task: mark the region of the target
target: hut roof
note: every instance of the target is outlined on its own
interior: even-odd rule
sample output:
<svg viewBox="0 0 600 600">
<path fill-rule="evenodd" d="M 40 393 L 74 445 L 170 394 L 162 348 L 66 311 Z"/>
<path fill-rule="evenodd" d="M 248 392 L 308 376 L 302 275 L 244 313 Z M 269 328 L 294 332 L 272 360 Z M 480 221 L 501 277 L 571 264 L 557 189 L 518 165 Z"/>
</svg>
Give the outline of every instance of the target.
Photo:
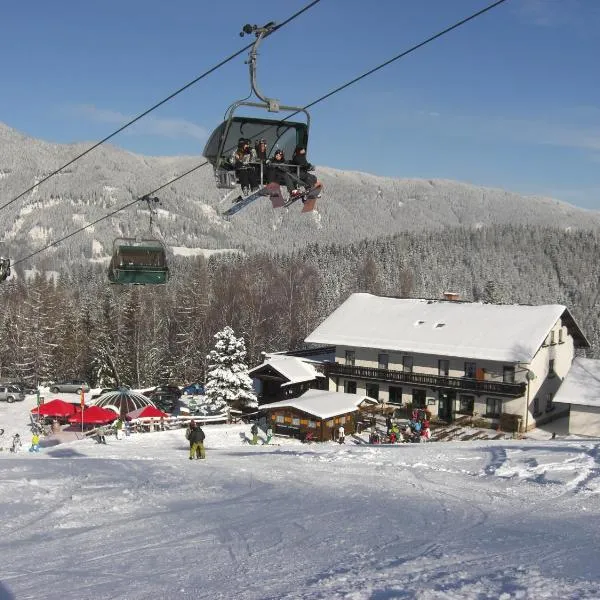
<svg viewBox="0 0 600 600">
<path fill-rule="evenodd" d="M 363 404 L 375 404 L 378 402 L 370 397 L 353 394 L 320 390 L 309 390 L 299 397 L 262 405 L 260 410 L 266 410 L 289 407 L 297 409 L 321 419 L 325 419 L 349 413 L 354 412 Z"/>
</svg>

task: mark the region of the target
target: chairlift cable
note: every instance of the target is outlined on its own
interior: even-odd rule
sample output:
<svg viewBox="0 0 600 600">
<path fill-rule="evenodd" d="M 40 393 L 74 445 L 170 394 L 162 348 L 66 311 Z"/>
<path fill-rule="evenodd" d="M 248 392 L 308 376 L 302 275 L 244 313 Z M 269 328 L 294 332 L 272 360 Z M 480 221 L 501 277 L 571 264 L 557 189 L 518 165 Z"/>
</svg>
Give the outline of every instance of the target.
<svg viewBox="0 0 600 600">
<path fill-rule="evenodd" d="M 34 184 L 6 203 L 0 206 L 0 211 L 9 206 L 48 180 L 76 162 L 135 123 L 195 84 L 220 68 L 250 48 L 254 44 L 250 43 L 223 60 L 205 72 L 189 82 L 162 100 L 132 119 L 112 133 L 102 139 L 89 148 L 38 181 Z M 273 27 L 272 33 L 280 29 L 321 1 L 322 0 L 314 0 L 279 24 Z"/>
<path fill-rule="evenodd" d="M 376 72 L 388 65 L 412 53 L 427 44 L 445 35 L 506 2 L 508 0 L 497 0 L 491 4 L 435 34 L 388 60 L 326 94 L 304 107 L 309 108 L 331 97 L 335 94 Z M 48 249 L 57 245 L 108 218 L 128 208 L 147 196 L 151 196 L 205 166 L 209 164 L 209 161 L 205 161 L 181 174 L 148 193 L 130 202 L 89 224 L 78 229 L 13 263 L 15 265 L 25 261 Z M 292 113 L 282 120 L 286 120 L 298 113 Z"/>
</svg>

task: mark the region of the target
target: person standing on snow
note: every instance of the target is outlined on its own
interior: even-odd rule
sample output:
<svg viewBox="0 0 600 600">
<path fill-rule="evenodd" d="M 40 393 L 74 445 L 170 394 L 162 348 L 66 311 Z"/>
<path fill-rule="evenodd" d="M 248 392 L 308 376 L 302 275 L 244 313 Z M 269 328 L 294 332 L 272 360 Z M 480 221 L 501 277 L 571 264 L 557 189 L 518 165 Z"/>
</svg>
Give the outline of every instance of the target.
<svg viewBox="0 0 600 600">
<path fill-rule="evenodd" d="M 344 444 L 345 442 L 345 430 L 343 425 L 340 425 L 338 431 L 338 441 L 340 444 Z"/>
<path fill-rule="evenodd" d="M 38 434 L 34 433 L 32 437 L 31 446 L 29 450 L 31 452 L 39 452 L 39 446 L 40 438 Z"/>
<path fill-rule="evenodd" d="M 15 433 L 12 440 L 12 445 L 10 451 L 14 453 L 20 452 L 19 451 L 22 445 L 22 442 L 19 433 Z"/>
<path fill-rule="evenodd" d="M 273 435 L 273 431 L 271 426 L 269 425 L 266 431 L 266 439 L 265 443 L 268 444 L 271 442 Z"/>
<path fill-rule="evenodd" d="M 115 431 L 116 439 L 118 440 L 122 439 L 123 420 L 120 418 L 116 421 L 115 426 Z"/>
<path fill-rule="evenodd" d="M 257 445 L 258 441 L 258 432 L 259 434 L 258 425 L 254 422 L 251 428 L 252 439 L 250 443 L 253 445 Z"/>
<path fill-rule="evenodd" d="M 195 458 L 198 459 L 205 459 L 205 452 L 204 443 L 205 435 L 201 427 L 197 426 L 194 422 L 194 427 L 190 429 L 190 434 L 189 438 L 190 444 L 190 452 L 189 459 L 191 460 Z"/>
</svg>

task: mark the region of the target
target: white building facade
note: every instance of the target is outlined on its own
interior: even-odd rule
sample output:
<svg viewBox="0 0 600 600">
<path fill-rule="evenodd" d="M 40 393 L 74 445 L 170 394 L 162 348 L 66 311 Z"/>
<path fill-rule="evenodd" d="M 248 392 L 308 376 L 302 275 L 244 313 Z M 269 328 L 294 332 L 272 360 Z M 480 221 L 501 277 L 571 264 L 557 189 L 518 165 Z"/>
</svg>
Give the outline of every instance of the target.
<svg viewBox="0 0 600 600">
<path fill-rule="evenodd" d="M 440 419 L 451 421 L 465 414 L 497 421 L 503 413 L 520 417 L 520 430 L 526 430 L 553 419 L 560 414 L 560 406 L 555 405 L 554 397 L 573 360 L 575 348 L 590 346 L 566 307 L 559 305 L 528 306 L 522 305 L 500 305 L 441 300 L 403 299 L 361 294 L 352 295 L 306 338 L 306 342 L 331 344 L 336 346 L 335 363 L 325 363 L 324 372 L 328 378 L 330 390 L 369 396 L 382 402 L 428 409 Z"/>
</svg>

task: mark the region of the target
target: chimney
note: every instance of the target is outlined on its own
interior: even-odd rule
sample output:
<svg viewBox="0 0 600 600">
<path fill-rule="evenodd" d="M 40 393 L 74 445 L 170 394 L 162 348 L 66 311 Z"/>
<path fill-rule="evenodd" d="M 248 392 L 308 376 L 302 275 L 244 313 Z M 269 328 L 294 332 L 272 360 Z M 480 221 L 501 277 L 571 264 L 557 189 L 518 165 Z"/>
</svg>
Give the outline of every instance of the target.
<svg viewBox="0 0 600 600">
<path fill-rule="evenodd" d="M 450 292 L 448 291 L 443 293 L 444 299 L 450 301 L 458 301 L 460 298 L 460 294 L 457 292 Z"/>
</svg>

